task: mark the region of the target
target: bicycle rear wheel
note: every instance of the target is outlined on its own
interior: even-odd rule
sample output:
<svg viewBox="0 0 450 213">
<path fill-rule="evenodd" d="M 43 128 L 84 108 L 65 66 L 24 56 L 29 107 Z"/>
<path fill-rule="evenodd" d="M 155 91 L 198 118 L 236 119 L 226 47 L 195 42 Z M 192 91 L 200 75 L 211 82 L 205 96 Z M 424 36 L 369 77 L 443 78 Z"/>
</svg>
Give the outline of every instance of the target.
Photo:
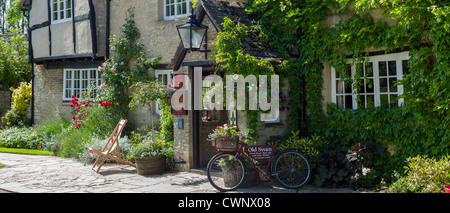
<svg viewBox="0 0 450 213">
<path fill-rule="evenodd" d="M 306 157 L 298 151 L 291 149 L 287 149 L 289 150 L 284 150 L 275 157 L 272 166 L 272 171 L 280 171 L 287 170 L 289 171 L 277 173 L 275 176 L 278 182 L 283 186 L 287 188 L 293 189 L 297 189 L 301 187 L 307 183 L 311 175 L 311 169 L 310 164 Z M 288 165 L 292 165 L 292 169 L 289 170 L 290 166 Z"/>
<path fill-rule="evenodd" d="M 243 160 L 235 158 L 235 153 L 219 153 L 212 157 L 207 166 L 207 176 L 209 181 L 213 187 L 223 192 L 233 190 L 239 187 L 244 181 L 246 177 L 247 173 L 247 169 L 245 164 Z"/>
</svg>

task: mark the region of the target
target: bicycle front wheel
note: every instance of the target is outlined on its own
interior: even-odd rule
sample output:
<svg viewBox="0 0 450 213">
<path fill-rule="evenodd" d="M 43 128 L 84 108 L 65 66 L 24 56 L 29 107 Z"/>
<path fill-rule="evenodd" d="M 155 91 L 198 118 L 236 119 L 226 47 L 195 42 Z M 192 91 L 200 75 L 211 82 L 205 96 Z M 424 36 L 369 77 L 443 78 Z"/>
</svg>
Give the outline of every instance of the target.
<svg viewBox="0 0 450 213">
<path fill-rule="evenodd" d="M 243 160 L 235 157 L 235 153 L 219 153 L 212 157 L 207 166 L 207 175 L 208 179 L 212 186 L 222 192 L 227 191 L 233 190 L 239 187 L 244 181 L 247 174 L 247 169 L 245 164 Z"/>
<path fill-rule="evenodd" d="M 277 174 L 275 176 L 278 182 L 283 186 L 287 188 L 293 189 L 297 189 L 301 187 L 307 183 L 311 175 L 311 171 L 310 164 L 306 157 L 297 150 L 284 150 L 276 156 L 272 165 L 272 171 L 284 171 Z"/>
</svg>

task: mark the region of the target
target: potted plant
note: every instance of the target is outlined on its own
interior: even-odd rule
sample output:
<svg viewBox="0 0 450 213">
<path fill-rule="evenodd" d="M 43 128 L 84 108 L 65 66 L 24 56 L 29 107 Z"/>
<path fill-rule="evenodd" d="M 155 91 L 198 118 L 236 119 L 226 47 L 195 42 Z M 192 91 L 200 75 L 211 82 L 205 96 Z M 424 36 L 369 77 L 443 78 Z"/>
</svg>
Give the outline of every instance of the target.
<svg viewBox="0 0 450 213">
<path fill-rule="evenodd" d="M 167 87 L 163 85 L 160 85 L 159 90 L 160 94 L 160 98 L 163 102 L 164 104 L 169 105 L 170 105 L 171 94 L 175 91 L 175 90 L 171 84 L 168 84 Z"/>
<path fill-rule="evenodd" d="M 236 126 L 228 126 L 228 124 L 225 124 L 221 126 L 218 126 L 214 129 L 212 133 L 209 134 L 207 140 L 211 142 L 214 147 L 215 145 L 215 139 L 220 136 L 222 137 L 226 137 L 233 141 L 231 143 L 235 143 L 236 138 L 240 138 L 245 143 L 249 145 L 255 145 L 256 143 L 252 136 L 253 134 L 248 131 L 243 132 Z M 230 142 L 223 139 L 219 141 L 217 141 L 218 143 L 222 142 L 226 143 L 230 143 Z"/>
<path fill-rule="evenodd" d="M 136 146 L 132 151 L 132 155 L 135 161 L 138 174 L 143 175 L 151 175 L 158 174 L 162 173 L 166 171 L 166 153 L 170 152 L 171 146 L 163 140 L 160 140 L 156 142 L 151 141 L 142 143 Z"/>
<path fill-rule="evenodd" d="M 223 158 L 219 160 L 218 165 L 218 166 L 222 168 L 222 172 L 224 176 L 224 182 L 225 186 L 230 187 L 237 185 L 237 183 L 240 179 L 242 175 L 242 169 L 231 169 L 235 161 L 233 156 L 228 157 L 230 158 Z M 253 186 L 257 184 L 257 170 L 252 167 L 250 167 L 246 178 L 243 184 L 239 187 L 244 188 Z"/>
</svg>

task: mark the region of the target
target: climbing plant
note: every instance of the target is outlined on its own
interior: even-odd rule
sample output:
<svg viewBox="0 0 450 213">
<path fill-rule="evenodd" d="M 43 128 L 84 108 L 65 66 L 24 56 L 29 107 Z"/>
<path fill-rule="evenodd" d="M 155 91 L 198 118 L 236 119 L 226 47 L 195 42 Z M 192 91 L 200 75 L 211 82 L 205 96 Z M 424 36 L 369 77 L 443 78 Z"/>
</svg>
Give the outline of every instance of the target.
<svg viewBox="0 0 450 213">
<path fill-rule="evenodd" d="M 224 71 L 226 75 L 238 74 L 243 76 L 254 75 L 258 80 L 260 75 L 267 75 L 269 80 L 271 75 L 275 75 L 275 68 L 272 63 L 265 59 L 260 59 L 245 52 L 241 47 L 244 39 L 250 31 L 253 33 L 258 31 L 256 27 L 249 28 L 249 27 L 243 24 L 238 21 L 234 21 L 226 17 L 222 25 L 224 30 L 217 35 L 214 51 L 214 59 L 218 65 L 215 69 Z M 260 110 L 250 110 L 247 106 L 245 110 L 245 115 L 247 119 L 247 127 L 250 131 L 257 139 L 257 131 L 260 121 Z M 247 96 L 246 100 L 249 100 Z"/>
<path fill-rule="evenodd" d="M 403 162 L 407 157 L 425 154 L 438 157 L 446 154 L 449 149 L 450 133 L 449 129 L 450 81 L 449 61 L 450 43 L 450 7 L 442 1 L 413 0 L 268 0 L 248 0 L 249 6 L 246 11 L 252 19 L 258 20 L 255 24 L 263 41 L 276 48 L 286 59 L 278 65 L 258 64 L 257 60 L 245 55 L 239 48 L 247 28 L 239 28 L 239 23 L 232 25 L 232 21 L 225 21 L 224 30 L 218 34 L 216 60 L 220 68 L 241 70 L 246 73 L 271 71 L 276 70 L 281 76 L 290 79 L 290 85 L 300 85 L 303 77 L 306 84 L 306 93 L 298 86 L 291 86 L 289 96 L 293 107 L 298 107 L 300 99 L 305 96 L 308 115 L 306 125 L 308 134 L 323 136 L 337 144 L 349 146 L 358 141 L 375 141 L 383 145 L 393 153 L 388 159 L 385 155 L 373 163 L 380 167 L 378 172 L 382 170 L 402 169 L 400 165 L 391 162 Z M 354 64 L 367 62 L 364 57 L 368 57 L 368 49 L 384 49 L 385 53 L 404 48 L 409 48 L 409 58 L 408 63 L 409 73 L 397 82 L 405 87 L 403 95 L 405 105 L 397 107 L 377 107 L 354 110 L 344 110 L 332 105 L 324 112 L 322 104 L 323 98 L 322 93 L 324 62 L 328 63 L 344 76 L 347 59 L 350 55 Z M 290 110 L 290 122 L 298 123 L 300 118 L 297 110 Z M 373 10 L 384 10 L 382 19 L 376 20 L 370 15 Z M 331 15 L 341 18 L 335 25 L 329 25 Z M 357 73 L 353 79 L 364 77 L 362 73 Z M 359 83 L 353 80 L 354 87 Z M 299 125 L 290 125 L 295 128 Z"/>
<path fill-rule="evenodd" d="M 127 10 L 125 22 L 121 28 L 122 35 L 119 37 L 115 35 L 110 38 L 111 44 L 110 48 L 112 53 L 110 58 L 99 67 L 99 70 L 105 78 L 105 83 L 109 86 L 111 94 L 109 96 L 114 100 L 109 100 L 126 112 L 131 99 L 128 90 L 134 83 L 144 81 L 154 80 L 154 75 L 149 74 L 148 69 L 150 67 L 154 67 L 160 59 L 160 57 L 147 58 L 146 54 L 144 50 L 143 44 L 139 42 L 140 36 L 139 30 L 136 25 L 134 19 L 134 12 L 133 7 Z"/>
</svg>

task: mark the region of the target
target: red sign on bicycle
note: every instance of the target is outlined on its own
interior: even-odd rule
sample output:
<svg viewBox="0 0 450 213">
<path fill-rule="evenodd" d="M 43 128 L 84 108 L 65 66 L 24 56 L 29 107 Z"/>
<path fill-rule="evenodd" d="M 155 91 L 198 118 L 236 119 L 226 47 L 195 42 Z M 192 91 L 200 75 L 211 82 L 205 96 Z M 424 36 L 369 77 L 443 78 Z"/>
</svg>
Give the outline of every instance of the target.
<svg viewBox="0 0 450 213">
<path fill-rule="evenodd" d="M 259 146 L 248 146 L 244 148 L 247 150 L 245 150 L 248 155 L 257 160 L 264 159 L 270 159 L 272 156 L 275 150 L 275 146 L 267 145 L 261 145 Z"/>
</svg>

